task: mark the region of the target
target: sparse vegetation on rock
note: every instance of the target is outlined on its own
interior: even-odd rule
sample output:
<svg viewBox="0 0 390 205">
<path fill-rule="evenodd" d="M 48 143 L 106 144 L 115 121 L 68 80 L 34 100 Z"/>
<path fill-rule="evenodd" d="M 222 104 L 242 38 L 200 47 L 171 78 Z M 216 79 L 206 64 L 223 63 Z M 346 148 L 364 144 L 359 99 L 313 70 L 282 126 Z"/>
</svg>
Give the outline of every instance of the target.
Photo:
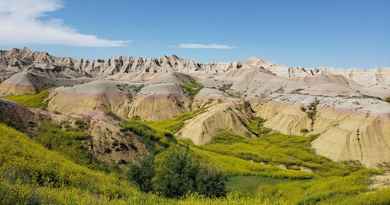
<svg viewBox="0 0 390 205">
<path fill-rule="evenodd" d="M 190 79 L 190 80 L 184 82 L 184 85 L 183 83 L 182 87 L 187 95 L 192 97 L 196 95 L 202 88 L 203 86 L 195 80 L 194 79 Z"/>
<path fill-rule="evenodd" d="M 19 95 L 13 96 L 8 96 L 4 98 L 26 107 L 35 108 L 47 108 L 48 103 L 47 99 L 49 95 L 49 91 L 47 89 L 36 94 Z"/>
<path fill-rule="evenodd" d="M 317 108 L 320 102 L 318 99 L 319 98 L 315 98 L 313 102 L 306 106 L 307 107 L 303 106 L 302 105 L 301 110 L 306 113 L 308 118 L 309 118 L 311 122 L 310 123 L 310 130 L 313 131 L 314 129 L 315 122 L 317 114 Z"/>
<path fill-rule="evenodd" d="M 249 120 L 249 124 L 247 125 L 250 131 L 254 133 L 258 136 L 263 136 L 271 132 L 271 129 L 264 127 L 264 123 L 267 121 L 264 119 L 259 117 L 255 117 Z"/>
</svg>

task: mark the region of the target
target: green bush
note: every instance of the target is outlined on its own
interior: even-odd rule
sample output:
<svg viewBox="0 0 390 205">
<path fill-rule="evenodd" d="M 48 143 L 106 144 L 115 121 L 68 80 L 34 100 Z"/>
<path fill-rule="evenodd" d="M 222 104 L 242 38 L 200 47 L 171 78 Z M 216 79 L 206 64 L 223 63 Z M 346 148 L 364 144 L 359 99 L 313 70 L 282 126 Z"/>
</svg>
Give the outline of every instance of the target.
<svg viewBox="0 0 390 205">
<path fill-rule="evenodd" d="M 136 162 L 130 165 L 128 176 L 130 180 L 136 183 L 141 191 L 148 192 L 153 191 L 165 197 L 174 198 L 178 198 L 183 197 L 189 194 L 198 194 L 204 197 L 220 197 L 226 195 L 225 185 L 227 180 L 226 176 L 220 172 L 205 166 L 201 166 L 197 160 L 193 158 L 189 150 L 189 149 L 176 146 L 171 148 L 157 156 L 155 161 L 152 155 L 151 155 Z"/>
<path fill-rule="evenodd" d="M 152 182 L 152 178 L 153 178 L 155 174 L 154 169 L 154 160 L 153 156 L 147 156 L 138 161 L 134 162 L 130 165 L 130 167 L 128 175 L 130 180 L 135 182 L 138 186 L 140 190 L 145 192 L 149 192 L 153 190 Z"/>
<path fill-rule="evenodd" d="M 226 195 L 226 187 L 227 177 L 220 172 L 215 169 L 209 168 L 204 168 L 199 170 L 196 180 L 196 185 L 197 185 L 196 189 L 198 193 L 204 196 L 209 197 L 221 197 Z"/>
<path fill-rule="evenodd" d="M 155 170 L 156 174 L 153 178 L 153 186 L 156 192 L 164 196 L 169 197 L 177 198 L 182 197 L 188 194 L 196 191 L 196 178 L 198 174 L 199 170 L 199 166 L 198 162 L 193 159 L 190 153 L 187 149 L 177 147 L 173 147 L 162 154 L 161 158 L 156 161 L 156 165 Z"/>
</svg>

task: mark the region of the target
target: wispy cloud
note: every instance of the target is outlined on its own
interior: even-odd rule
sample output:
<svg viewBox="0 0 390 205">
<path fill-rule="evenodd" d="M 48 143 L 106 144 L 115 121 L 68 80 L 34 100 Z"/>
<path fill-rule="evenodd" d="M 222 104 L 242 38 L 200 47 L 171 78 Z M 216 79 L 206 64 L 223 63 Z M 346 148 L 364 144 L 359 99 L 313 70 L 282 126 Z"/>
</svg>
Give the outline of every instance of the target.
<svg viewBox="0 0 390 205">
<path fill-rule="evenodd" d="M 190 43 L 182 43 L 184 44 L 180 44 L 176 47 L 180 48 L 189 49 L 214 49 L 229 50 L 235 48 L 235 47 L 227 45 L 221 44 L 208 44 Z"/>
<path fill-rule="evenodd" d="M 55 11 L 63 8 L 62 0 L 0 0 L 0 42 L 4 42 L 8 44 L 52 44 L 87 47 L 119 47 L 128 45 L 128 41 L 106 39 L 97 37 L 96 35 L 86 34 L 81 33 L 74 29 L 65 25 L 61 19 L 54 19 L 47 16 L 47 13 Z"/>
</svg>

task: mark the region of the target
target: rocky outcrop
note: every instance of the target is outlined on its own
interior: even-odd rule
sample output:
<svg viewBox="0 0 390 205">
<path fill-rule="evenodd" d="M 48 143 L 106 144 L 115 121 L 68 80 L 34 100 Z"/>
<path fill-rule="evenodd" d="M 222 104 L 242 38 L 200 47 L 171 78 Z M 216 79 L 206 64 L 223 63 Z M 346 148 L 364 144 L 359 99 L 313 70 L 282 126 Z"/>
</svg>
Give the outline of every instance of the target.
<svg viewBox="0 0 390 205">
<path fill-rule="evenodd" d="M 57 88 L 50 94 L 49 98 L 48 109 L 53 112 L 57 112 L 65 114 L 75 114 L 89 116 L 93 116 L 102 113 L 112 113 L 126 119 L 130 111 L 132 100 L 140 86 L 143 86 L 139 84 L 130 84 L 113 81 L 101 80 L 99 81 L 94 81 L 89 83 L 68 87 L 61 87 Z"/>
<path fill-rule="evenodd" d="M 135 117 L 137 116 L 147 120 L 158 120 L 169 119 L 174 117 L 184 112 L 189 111 L 189 99 L 185 96 L 183 91 L 181 87 L 177 84 L 167 83 L 161 83 L 157 84 L 146 85 L 135 98 L 133 102 L 128 117 Z"/>
<path fill-rule="evenodd" d="M 92 137 L 91 144 L 91 150 L 93 154 L 98 160 L 103 161 L 109 163 L 122 164 L 130 162 L 135 160 L 140 157 L 149 154 L 145 144 L 143 143 L 142 138 L 138 136 L 131 132 L 122 131 L 118 121 L 109 117 L 105 116 L 94 116 L 90 122 L 90 130 L 89 132 Z"/>
<path fill-rule="evenodd" d="M 31 133 L 35 130 L 38 124 L 40 119 L 41 119 L 39 115 L 33 112 L 28 109 L 11 102 L 3 100 L 0 99 L 0 123 L 5 123 L 15 128 L 26 132 Z"/>
<path fill-rule="evenodd" d="M 357 160 L 370 167 L 377 166 L 382 163 L 390 161 L 390 104 L 384 102 L 377 99 L 361 99 L 334 97 L 316 97 L 320 102 L 315 118 L 315 122 L 311 134 L 319 134 L 319 137 L 311 144 L 317 153 L 334 160 L 340 161 Z M 294 95 L 285 95 L 283 96 L 274 96 L 273 100 L 265 102 L 259 103 L 253 106 L 256 114 L 268 120 L 264 125 L 271 128 L 286 134 L 295 135 L 301 135 L 311 130 L 311 120 L 301 108 L 303 105 L 311 103 L 314 99 L 314 96 Z"/>
<path fill-rule="evenodd" d="M 190 139 L 194 144 L 199 145 L 205 144 L 210 142 L 215 137 L 218 132 L 222 130 L 226 130 L 239 135 L 246 137 L 254 137 L 254 135 L 247 129 L 245 125 L 248 121 L 249 115 L 242 110 L 242 105 L 233 103 L 222 103 L 210 107 L 204 112 L 195 117 L 187 122 L 183 128 L 177 133 L 180 138 L 186 139 Z"/>
<path fill-rule="evenodd" d="M 52 79 L 51 79 L 41 76 L 35 74 L 30 72 L 21 72 L 15 74 L 0 84 L 0 95 L 6 96 L 7 95 L 15 95 L 34 94 L 39 92 L 47 88 L 54 86 L 55 84 Z"/>
</svg>

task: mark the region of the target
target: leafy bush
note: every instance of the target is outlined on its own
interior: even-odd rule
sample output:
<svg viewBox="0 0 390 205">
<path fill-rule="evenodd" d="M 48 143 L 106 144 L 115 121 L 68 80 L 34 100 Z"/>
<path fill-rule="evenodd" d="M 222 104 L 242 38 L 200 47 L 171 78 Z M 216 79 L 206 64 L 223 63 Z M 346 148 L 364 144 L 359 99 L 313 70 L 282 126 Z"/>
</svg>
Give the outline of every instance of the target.
<svg viewBox="0 0 390 205">
<path fill-rule="evenodd" d="M 138 186 L 140 190 L 145 192 L 149 192 L 153 190 L 152 182 L 152 178 L 153 178 L 155 174 L 154 169 L 154 160 L 153 156 L 148 156 L 134 162 L 130 165 L 129 174 L 128 172 L 129 179 L 135 182 Z"/>
<path fill-rule="evenodd" d="M 153 185 L 156 192 L 167 197 L 173 197 L 177 198 L 196 191 L 196 179 L 200 168 L 198 162 L 194 160 L 188 150 L 181 148 L 177 147 L 173 147 L 162 154 L 161 158 L 156 162 L 156 166 L 155 168 L 156 174 L 153 178 Z"/>
<path fill-rule="evenodd" d="M 129 179 L 135 182 L 143 192 L 148 192 L 153 191 L 166 197 L 173 198 L 179 198 L 194 193 L 207 197 L 218 197 L 225 196 L 226 193 L 225 186 L 227 179 L 220 171 L 206 167 L 200 166 L 199 162 L 193 158 L 189 150 L 186 148 L 175 146 L 157 156 L 155 163 L 153 157 L 151 156 L 144 158 L 132 164 L 129 170 Z"/>
<path fill-rule="evenodd" d="M 207 168 L 200 169 L 196 178 L 196 185 L 197 185 L 196 189 L 198 193 L 204 196 L 209 197 L 221 197 L 226 195 L 226 187 L 227 177 L 219 171 L 215 169 L 209 168 L 205 167 Z"/>
</svg>

